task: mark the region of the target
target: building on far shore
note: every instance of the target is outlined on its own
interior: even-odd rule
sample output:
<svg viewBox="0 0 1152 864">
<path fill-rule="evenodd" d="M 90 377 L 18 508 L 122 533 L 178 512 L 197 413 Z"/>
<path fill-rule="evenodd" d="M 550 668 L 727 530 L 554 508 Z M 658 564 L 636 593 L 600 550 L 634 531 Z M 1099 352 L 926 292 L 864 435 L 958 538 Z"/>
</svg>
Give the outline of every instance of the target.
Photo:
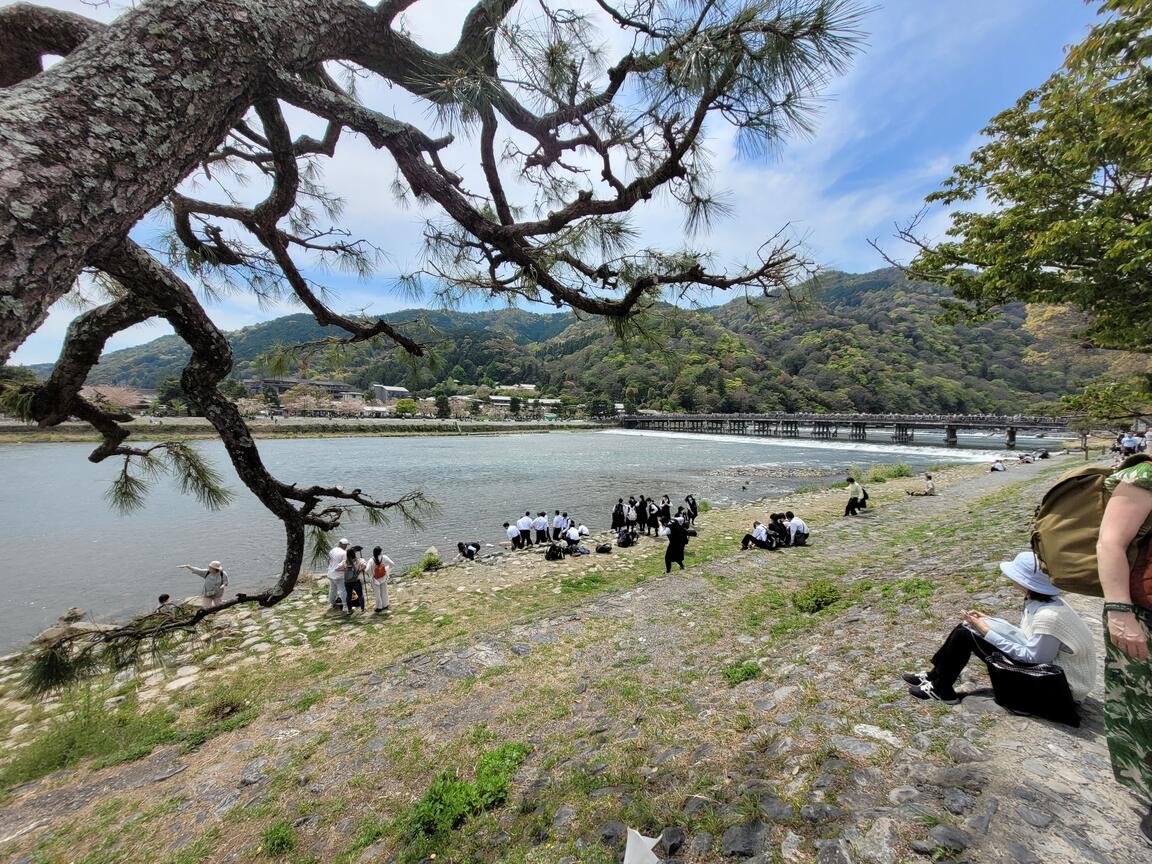
<svg viewBox="0 0 1152 864">
<path fill-rule="evenodd" d="M 413 396 L 407 388 L 399 386 L 393 386 L 378 384 L 371 384 L 375 399 L 383 405 L 387 405 L 401 399 L 409 399 Z"/>
<path fill-rule="evenodd" d="M 336 399 L 344 399 L 346 394 L 358 394 L 356 388 L 345 382 L 287 377 L 267 377 L 256 379 L 246 379 L 242 382 L 253 395 L 261 395 L 269 389 L 274 390 L 277 395 L 281 395 L 294 387 L 301 385 L 313 386 L 327 391 Z"/>
</svg>

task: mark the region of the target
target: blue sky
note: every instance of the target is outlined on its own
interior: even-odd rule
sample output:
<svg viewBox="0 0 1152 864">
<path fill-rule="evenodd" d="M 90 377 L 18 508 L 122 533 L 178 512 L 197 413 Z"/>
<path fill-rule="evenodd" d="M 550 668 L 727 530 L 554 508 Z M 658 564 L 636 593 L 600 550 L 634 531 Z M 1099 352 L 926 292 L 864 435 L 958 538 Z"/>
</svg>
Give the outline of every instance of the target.
<svg viewBox="0 0 1152 864">
<path fill-rule="evenodd" d="M 716 251 L 718 263 L 747 261 L 763 240 L 786 224 L 790 235 L 803 240 L 812 258 L 824 267 L 862 273 L 885 265 L 867 241 L 876 237 L 898 257 L 905 257 L 892 236 L 894 223 L 905 222 L 921 208 L 922 201 L 977 144 L 986 121 L 1059 67 L 1065 47 L 1081 39 L 1095 17 L 1094 7 L 1072 0 L 892 0 L 873 5 L 862 21 L 867 40 L 847 74 L 829 83 L 812 137 L 786 141 L 771 157 L 752 159 L 738 152 L 724 129 L 717 130 L 710 144 L 716 160 L 716 187 L 727 190 L 736 215 L 696 240 L 696 244 Z M 389 256 L 377 278 L 364 283 L 344 277 L 326 278 L 339 309 L 383 313 L 420 304 L 386 290 L 394 274 L 412 269 L 417 258 L 424 211 L 398 207 L 388 192 L 393 166 L 359 138 L 346 137 L 325 170 L 327 187 L 347 201 L 343 226 L 383 247 Z M 443 22 L 460 19 L 468 4 L 459 0 L 422 0 L 409 12 L 408 27 L 434 49 L 454 42 L 456 28 Z M 15 354 L 14 363 L 54 361 L 73 308 L 61 306 Z M 249 297 L 233 297 L 207 306 L 217 324 L 229 330 L 300 310 L 293 305 L 262 309 Z M 655 202 L 634 214 L 646 244 L 681 234 L 681 217 Z M 368 84 L 362 94 L 367 104 L 426 125 L 427 117 L 418 106 L 401 103 L 396 91 Z M 109 344 L 109 350 L 148 341 L 169 331 L 153 323 L 124 331 Z M 124 3 L 94 9 L 77 0 L 43 3 L 108 19 Z M 946 224 L 944 213 L 930 213 L 925 229 L 939 236 Z M 465 173 L 469 167 L 466 146 L 456 152 Z"/>
</svg>

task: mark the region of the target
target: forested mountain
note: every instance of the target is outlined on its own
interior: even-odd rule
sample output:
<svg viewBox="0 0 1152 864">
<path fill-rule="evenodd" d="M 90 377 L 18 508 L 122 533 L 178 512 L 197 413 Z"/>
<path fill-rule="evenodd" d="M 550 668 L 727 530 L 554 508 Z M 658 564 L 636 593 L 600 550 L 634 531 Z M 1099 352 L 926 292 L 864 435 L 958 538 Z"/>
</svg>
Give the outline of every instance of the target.
<svg viewBox="0 0 1152 864">
<path fill-rule="evenodd" d="M 392 322 L 405 324 L 432 349 L 432 361 L 410 361 L 397 349 L 359 347 L 312 357 L 306 370 L 309 376 L 340 379 L 364 388 L 372 383 L 399 384 L 421 393 L 448 382 L 451 389 L 469 390 L 469 385 L 535 383 L 544 396 L 568 395 L 580 400 L 602 397 L 640 407 L 694 411 L 810 410 L 1016 412 L 1045 405 L 1106 373 L 1117 355 L 1084 351 L 1044 330 L 1042 317 L 1020 305 L 1007 308 L 1001 318 L 987 323 L 953 326 L 936 323 L 944 290 L 934 285 L 908 282 L 898 270 L 884 270 L 862 275 L 825 273 L 798 293 L 800 301 L 738 299 L 709 309 L 660 308 L 640 319 L 636 333 L 621 340 L 602 319 L 581 320 L 571 313 L 543 315 L 513 309 L 475 313 L 415 310 L 385 316 Z M 110 353 L 93 372 L 90 382 L 153 387 L 166 376 L 178 374 L 188 352 L 176 337 L 163 337 L 145 345 Z M 328 332 L 302 313 L 249 327 L 230 335 L 236 358 L 236 377 L 253 377 L 263 373 L 258 359 L 280 345 L 321 339 Z"/>
</svg>

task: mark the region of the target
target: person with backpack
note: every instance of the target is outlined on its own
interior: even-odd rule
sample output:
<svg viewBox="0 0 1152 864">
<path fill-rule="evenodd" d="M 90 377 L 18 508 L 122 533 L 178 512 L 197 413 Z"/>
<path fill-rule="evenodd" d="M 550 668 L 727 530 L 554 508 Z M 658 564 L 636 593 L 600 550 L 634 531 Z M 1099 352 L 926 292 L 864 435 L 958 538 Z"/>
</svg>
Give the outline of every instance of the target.
<svg viewBox="0 0 1152 864">
<path fill-rule="evenodd" d="M 854 477 L 850 476 L 847 479 L 849 495 L 849 499 L 846 505 L 844 515 L 845 517 L 858 515 L 858 511 L 864 506 L 864 499 L 865 493 L 861 484 Z"/>
<path fill-rule="evenodd" d="M 637 503 L 635 499 L 630 496 L 628 505 L 625 509 L 625 526 L 631 533 L 635 534 L 636 530 L 638 514 L 637 507 Z"/>
<path fill-rule="evenodd" d="M 1002 573 L 1017 584 L 1026 599 L 1019 628 L 975 610 L 965 612 L 932 659 L 932 667 L 925 671 L 904 673 L 902 677 L 909 686 L 909 695 L 921 700 L 933 700 L 956 705 L 961 701 L 953 686 L 973 654 L 986 662 L 1003 659 L 993 656 L 998 652 L 1014 665 L 1027 667 L 1050 663 L 1063 668 L 1072 700 L 1081 703 L 1095 683 L 1096 671 L 1095 647 L 1091 632 L 1077 613 L 1059 598 L 1060 591 L 1041 567 L 1034 552 L 1030 549 L 999 565 Z M 1031 713 L 1042 714 L 1045 707 L 1038 705 Z M 997 701 L 1011 696 L 997 691 Z M 997 679 L 993 678 L 994 691 Z"/>
<path fill-rule="evenodd" d="M 382 553 L 382 547 L 378 546 L 373 549 L 372 556 L 367 569 L 375 596 L 375 603 L 374 614 L 382 614 L 390 609 L 388 591 L 388 586 L 390 579 L 390 568 L 396 565 L 391 559 Z"/>
<path fill-rule="evenodd" d="M 202 608 L 211 609 L 221 605 L 223 601 L 224 591 L 228 584 L 228 575 L 219 561 L 211 561 L 206 569 L 187 564 L 183 564 L 178 566 L 202 577 L 203 581 L 201 596 L 202 596 Z"/>
<path fill-rule="evenodd" d="M 348 551 L 345 564 L 344 577 L 345 589 L 348 600 L 346 611 L 349 615 L 352 609 L 357 607 L 364 611 L 366 607 L 363 579 L 367 571 L 367 564 L 360 554 L 363 548 L 362 546 L 353 546 Z"/>
<path fill-rule="evenodd" d="M 1133 789 L 1142 799 L 1146 808 L 1152 800 L 1152 638 L 1152 532 L 1152 459 L 1137 454 L 1104 480 L 1103 487 L 1109 496 L 1100 522 L 1096 550 L 1099 585 L 1104 598 L 1105 658 L 1105 728 L 1115 779 Z M 1143 839 L 1152 846 L 1152 809 L 1147 810 L 1139 825 Z"/>
</svg>

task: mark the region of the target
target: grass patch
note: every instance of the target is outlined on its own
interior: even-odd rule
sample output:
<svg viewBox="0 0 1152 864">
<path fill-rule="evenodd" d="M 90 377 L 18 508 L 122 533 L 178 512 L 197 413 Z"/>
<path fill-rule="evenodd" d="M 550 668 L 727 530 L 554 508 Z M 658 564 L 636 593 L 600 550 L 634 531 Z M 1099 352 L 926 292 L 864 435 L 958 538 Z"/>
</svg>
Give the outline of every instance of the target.
<svg viewBox="0 0 1152 864">
<path fill-rule="evenodd" d="M 745 661 L 745 662 L 733 664 L 726 667 L 722 670 L 722 675 L 731 687 L 760 676 L 761 671 L 760 667 L 755 661 Z"/>
<path fill-rule="evenodd" d="M 591 593 L 601 589 L 606 585 L 607 581 L 604 575 L 597 573 L 592 573 L 581 577 L 561 580 L 560 586 L 562 593 Z"/>
<path fill-rule="evenodd" d="M 835 584 L 827 580 L 815 580 L 803 588 L 793 592 L 791 599 L 793 604 L 798 611 L 808 614 L 813 614 L 838 602 L 841 598 L 840 590 Z"/>
<path fill-rule="evenodd" d="M 292 702 L 289 706 L 296 712 L 303 712 L 324 700 L 325 694 L 315 691 L 304 694 Z"/>
<path fill-rule="evenodd" d="M 396 859 L 399 864 L 407 864 L 424 859 L 457 828 L 474 816 L 504 803 L 512 776 L 527 757 L 530 749 L 527 745 L 508 743 L 486 753 L 477 762 L 473 781 L 468 781 L 451 772 L 443 772 L 437 776 L 428 791 L 397 820 L 406 844 Z"/>
<path fill-rule="evenodd" d="M 418 572 L 425 572 L 439 570 L 443 565 L 443 560 L 438 554 L 429 553 L 422 557 L 415 568 Z"/>
<path fill-rule="evenodd" d="M 263 832 L 261 836 L 263 851 L 268 855 L 275 857 L 284 856 L 295 849 L 297 841 L 295 832 L 291 824 L 286 820 L 281 819 L 270 824 Z"/>
<path fill-rule="evenodd" d="M 178 736 L 172 713 L 158 709 L 141 714 L 130 708 L 113 710 L 86 697 L 73 708 L 69 716 L 61 716 L 46 723 L 44 732 L 16 753 L 12 760 L 0 770 L 0 787 L 6 788 L 76 764 L 86 759 L 96 758 L 100 767 L 141 758 L 160 744 L 176 740 Z"/>
</svg>

